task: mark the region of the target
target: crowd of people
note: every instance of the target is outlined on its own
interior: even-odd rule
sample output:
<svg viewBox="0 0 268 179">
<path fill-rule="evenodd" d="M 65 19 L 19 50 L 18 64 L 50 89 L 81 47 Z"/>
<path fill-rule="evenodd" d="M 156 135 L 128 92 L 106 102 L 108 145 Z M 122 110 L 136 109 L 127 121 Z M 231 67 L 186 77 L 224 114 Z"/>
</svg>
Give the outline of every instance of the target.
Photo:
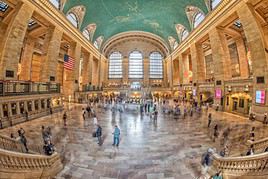
<svg viewBox="0 0 268 179">
<path fill-rule="evenodd" d="M 213 143 L 219 140 L 221 134 L 221 141 L 222 150 L 219 150 L 218 154 L 222 157 L 229 156 L 229 149 L 228 142 L 231 129 L 228 127 L 224 129 L 220 132 L 220 127 L 217 123 L 215 119 L 213 120 L 212 114 L 209 110 L 209 104 L 198 104 L 193 101 L 175 101 L 171 102 L 167 100 L 163 100 L 161 104 L 157 103 L 152 100 L 144 100 L 137 104 L 136 103 L 137 109 L 135 110 L 139 112 L 141 116 L 148 115 L 150 119 L 157 121 L 160 110 L 163 115 L 173 116 L 175 120 L 185 119 L 188 115 L 190 119 L 194 115 L 201 115 L 204 111 L 207 118 L 207 124 L 204 126 L 207 127 L 210 132 Z M 127 103 L 121 99 L 116 100 L 110 100 L 102 102 L 99 100 L 95 102 L 89 103 L 84 107 L 82 109 L 82 116 L 83 120 L 91 120 L 93 125 L 92 137 L 96 139 L 97 143 L 99 146 L 103 145 L 104 141 L 103 133 L 105 133 L 101 125 L 101 120 L 97 117 L 98 115 L 96 108 L 100 105 L 104 110 L 111 110 L 112 115 L 115 115 L 118 111 L 121 115 L 127 108 Z M 46 155 L 51 155 L 55 152 L 55 148 L 53 144 L 52 135 L 52 129 L 48 126 L 41 126 L 41 130 L 43 142 L 43 150 Z M 201 158 L 201 163 L 205 171 L 212 165 L 213 159 L 212 155 L 217 150 L 209 148 L 203 155 Z M 28 147 L 24 129 L 20 128 L 18 131 L 18 139 L 11 133 L 11 138 L 19 140 L 23 145 L 26 152 L 30 152 Z M 118 125 L 116 123 L 112 133 L 113 139 L 113 143 L 110 145 L 114 146 L 119 147 L 120 142 L 121 138 L 121 131 Z M 68 118 L 67 111 L 64 111 L 62 117 L 63 123 L 63 127 L 67 129 L 68 122 Z M 249 136 L 250 136 L 249 140 L 254 141 L 255 139 L 255 127 L 252 127 Z M 245 155 L 252 155 L 255 153 L 253 144 L 249 149 Z M 222 174 L 219 170 L 212 179 L 222 179 Z M 264 123 L 267 124 L 268 123 L 267 114 L 264 114 Z M 0 128 L 2 128 L 2 124 L 0 120 Z M 268 146 L 265 150 L 265 152 L 268 152 Z M 216 107 L 216 111 L 218 110 Z M 52 110 L 51 113 L 52 116 Z"/>
</svg>

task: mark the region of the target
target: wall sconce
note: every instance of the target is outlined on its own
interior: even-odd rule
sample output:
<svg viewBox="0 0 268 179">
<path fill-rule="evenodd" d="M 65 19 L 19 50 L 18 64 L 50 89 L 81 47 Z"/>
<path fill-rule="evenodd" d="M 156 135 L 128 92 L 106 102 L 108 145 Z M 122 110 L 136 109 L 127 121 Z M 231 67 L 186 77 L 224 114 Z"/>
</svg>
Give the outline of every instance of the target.
<svg viewBox="0 0 268 179">
<path fill-rule="evenodd" d="M 228 86 L 228 92 L 231 92 L 232 90 L 231 86 Z"/>
<path fill-rule="evenodd" d="M 249 85 L 246 85 L 244 89 L 245 92 L 249 92 Z"/>
</svg>

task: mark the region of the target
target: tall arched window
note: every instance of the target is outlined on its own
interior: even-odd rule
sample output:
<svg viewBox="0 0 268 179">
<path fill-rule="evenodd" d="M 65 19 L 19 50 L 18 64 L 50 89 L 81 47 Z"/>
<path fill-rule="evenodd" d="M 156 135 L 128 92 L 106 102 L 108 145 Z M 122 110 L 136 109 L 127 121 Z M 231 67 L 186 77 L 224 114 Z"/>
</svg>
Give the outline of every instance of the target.
<svg viewBox="0 0 268 179">
<path fill-rule="evenodd" d="M 70 12 L 71 13 L 67 14 L 67 18 L 76 28 L 80 27 L 78 26 L 79 24 L 78 19 L 74 13 Z"/>
<path fill-rule="evenodd" d="M 143 78 L 143 59 L 142 54 L 138 51 L 133 51 L 129 56 L 129 78 L 140 79 L 138 78 Z"/>
<path fill-rule="evenodd" d="M 58 9 L 60 9 L 60 0 L 48 0 Z"/>
<path fill-rule="evenodd" d="M 216 7 L 220 4 L 221 0 L 211 0 L 211 10 L 215 9 L 215 7 Z"/>
<path fill-rule="evenodd" d="M 86 28 L 83 32 L 83 36 L 88 40 L 90 40 L 90 34 L 88 30 Z"/>
<path fill-rule="evenodd" d="M 189 34 L 188 30 L 186 29 L 184 29 L 181 34 L 181 41 L 185 40 Z"/>
<path fill-rule="evenodd" d="M 196 28 L 205 18 L 204 14 L 200 12 L 198 12 L 194 15 L 193 22 L 193 27 Z"/>
<path fill-rule="evenodd" d="M 152 53 L 151 53 L 149 58 L 150 60 L 150 78 L 155 79 L 162 79 L 163 77 L 163 59 L 162 55 L 158 52 L 154 52 Z"/>
<path fill-rule="evenodd" d="M 117 52 L 114 52 L 110 55 L 109 60 L 109 78 L 111 79 L 118 78 L 122 78 L 122 57 L 121 53 Z"/>
</svg>

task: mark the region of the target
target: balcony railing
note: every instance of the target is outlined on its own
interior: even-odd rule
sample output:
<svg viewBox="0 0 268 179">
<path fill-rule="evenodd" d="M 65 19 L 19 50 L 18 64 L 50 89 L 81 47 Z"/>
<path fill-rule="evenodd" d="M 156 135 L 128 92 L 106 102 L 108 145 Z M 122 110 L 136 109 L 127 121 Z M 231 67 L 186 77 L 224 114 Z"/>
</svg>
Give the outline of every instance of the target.
<svg viewBox="0 0 268 179">
<path fill-rule="evenodd" d="M 24 95 L 42 94 L 59 93 L 60 93 L 60 84 L 56 83 L 46 83 L 38 82 L 20 81 L 0 81 L 0 96 L 5 96 Z"/>
<path fill-rule="evenodd" d="M 83 85 L 82 90 L 82 92 L 99 91 L 102 91 L 104 89 L 102 87 L 96 86 L 92 85 L 94 86 L 90 85 Z"/>
</svg>

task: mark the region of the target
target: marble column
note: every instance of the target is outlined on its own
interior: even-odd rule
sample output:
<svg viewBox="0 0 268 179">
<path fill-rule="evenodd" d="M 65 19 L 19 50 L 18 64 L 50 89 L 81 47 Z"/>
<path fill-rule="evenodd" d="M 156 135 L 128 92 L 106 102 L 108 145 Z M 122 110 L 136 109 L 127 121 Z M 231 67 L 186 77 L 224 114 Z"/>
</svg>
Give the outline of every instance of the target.
<svg viewBox="0 0 268 179">
<path fill-rule="evenodd" d="M 149 64 L 149 60 L 147 56 L 146 58 L 143 59 L 143 71 L 144 73 L 143 84 L 148 87 L 149 86 L 150 78 Z"/>
<path fill-rule="evenodd" d="M 69 55 L 75 60 L 75 64 L 73 70 L 70 70 L 64 69 L 64 77 L 65 79 L 63 85 L 63 93 L 65 97 L 69 102 L 69 99 L 74 102 L 74 92 L 77 91 L 78 91 L 79 85 L 79 66 L 81 54 L 81 45 L 77 43 L 72 43 L 71 46 Z"/>
<path fill-rule="evenodd" d="M 123 75 L 122 73 L 123 77 L 123 82 L 127 82 L 128 83 L 129 68 L 129 59 L 127 57 L 123 57 L 122 63 L 122 67 L 123 73 L 122 71 Z"/>
<path fill-rule="evenodd" d="M 52 77 L 56 78 L 57 76 L 57 70 L 58 58 L 60 50 L 62 36 L 63 34 L 62 30 L 55 27 L 50 26 L 48 29 L 48 31 L 45 37 L 43 49 L 44 55 L 43 53 L 42 60 L 40 78 L 41 81 L 44 82 L 48 82 L 50 81 L 50 77 Z"/>
<path fill-rule="evenodd" d="M 32 111 L 33 111 L 37 110 L 35 108 L 35 104 L 33 99 L 31 102 Z"/>
<path fill-rule="evenodd" d="M 8 108 L 8 116 L 11 117 L 13 116 L 12 111 L 11 103 L 9 103 L 7 104 Z"/>
<path fill-rule="evenodd" d="M 16 111 L 17 115 L 21 114 L 20 109 L 20 103 L 18 102 L 16 102 Z"/>
<path fill-rule="evenodd" d="M 184 79 L 183 75 L 184 71 L 183 59 L 181 53 L 178 58 L 179 58 L 179 78 L 180 84 L 183 84 L 184 83 Z"/>
<path fill-rule="evenodd" d="M 90 80 L 90 76 L 91 72 L 90 66 L 89 62 L 90 64 L 90 55 L 92 55 L 88 53 L 84 53 L 83 65 L 82 76 L 82 83 L 83 85 L 87 85 L 88 84 Z"/>
<path fill-rule="evenodd" d="M 202 45 L 201 43 L 192 43 L 190 47 L 192 63 L 193 82 L 193 83 L 205 81 L 205 68 L 204 57 Z"/>
<path fill-rule="evenodd" d="M 26 4 L 22 3 L 18 3 L 15 8 L 14 11 L 15 12 L 13 17 L 9 23 L 9 24 L 3 39 L 1 39 L 3 45 L 1 49 L 0 50 L 0 79 L 16 80 L 17 78 L 18 65 L 21 54 L 22 49 L 25 36 L 28 27 L 28 23 L 33 13 L 33 9 L 29 6 Z M 6 70 L 13 71 L 14 73 L 14 77 L 8 77 L 8 78 L 4 75 L 6 74 Z"/>
<path fill-rule="evenodd" d="M 217 29 L 218 28 L 214 28 L 209 32 L 209 36 L 211 47 L 213 60 L 214 66 L 214 76 L 215 80 L 228 80 L 232 78 L 230 56 L 225 35 L 222 31 Z"/>
<path fill-rule="evenodd" d="M 245 48 L 244 41 L 242 37 L 238 38 L 235 39 L 235 40 L 237 47 L 237 49 L 239 57 L 240 72 L 240 76 L 243 78 L 248 78 L 249 76 L 249 67 L 248 63 L 246 50 Z"/>
<path fill-rule="evenodd" d="M 255 92 L 258 90 L 266 90 L 268 85 L 268 63 L 267 61 L 268 57 L 266 52 L 265 51 L 266 46 L 265 45 L 265 34 L 260 23 L 258 19 L 259 19 L 258 16 L 252 6 L 248 4 L 244 3 L 238 8 L 237 13 L 238 14 L 241 24 L 242 22 L 244 32 L 246 37 L 249 48 L 251 52 L 252 61 L 253 75 L 253 92 L 252 99 L 253 103 L 252 110 L 255 113 L 259 113 L 263 114 L 264 112 L 268 110 L 267 103 L 268 105 L 268 99 L 266 96 L 265 100 L 265 104 L 267 105 L 256 104 Z M 256 77 L 264 77 L 264 83 L 257 83 Z"/>
<path fill-rule="evenodd" d="M 3 106 L 0 102 L 0 118 L 3 118 Z"/>
<path fill-rule="evenodd" d="M 30 36 L 28 36 L 24 46 L 23 52 L 21 60 L 21 69 L 23 69 L 20 74 L 19 76 L 19 80 L 24 80 L 26 81 L 31 80 L 31 72 L 32 58 L 34 50 L 34 46 L 36 41 L 36 39 Z"/>
</svg>

